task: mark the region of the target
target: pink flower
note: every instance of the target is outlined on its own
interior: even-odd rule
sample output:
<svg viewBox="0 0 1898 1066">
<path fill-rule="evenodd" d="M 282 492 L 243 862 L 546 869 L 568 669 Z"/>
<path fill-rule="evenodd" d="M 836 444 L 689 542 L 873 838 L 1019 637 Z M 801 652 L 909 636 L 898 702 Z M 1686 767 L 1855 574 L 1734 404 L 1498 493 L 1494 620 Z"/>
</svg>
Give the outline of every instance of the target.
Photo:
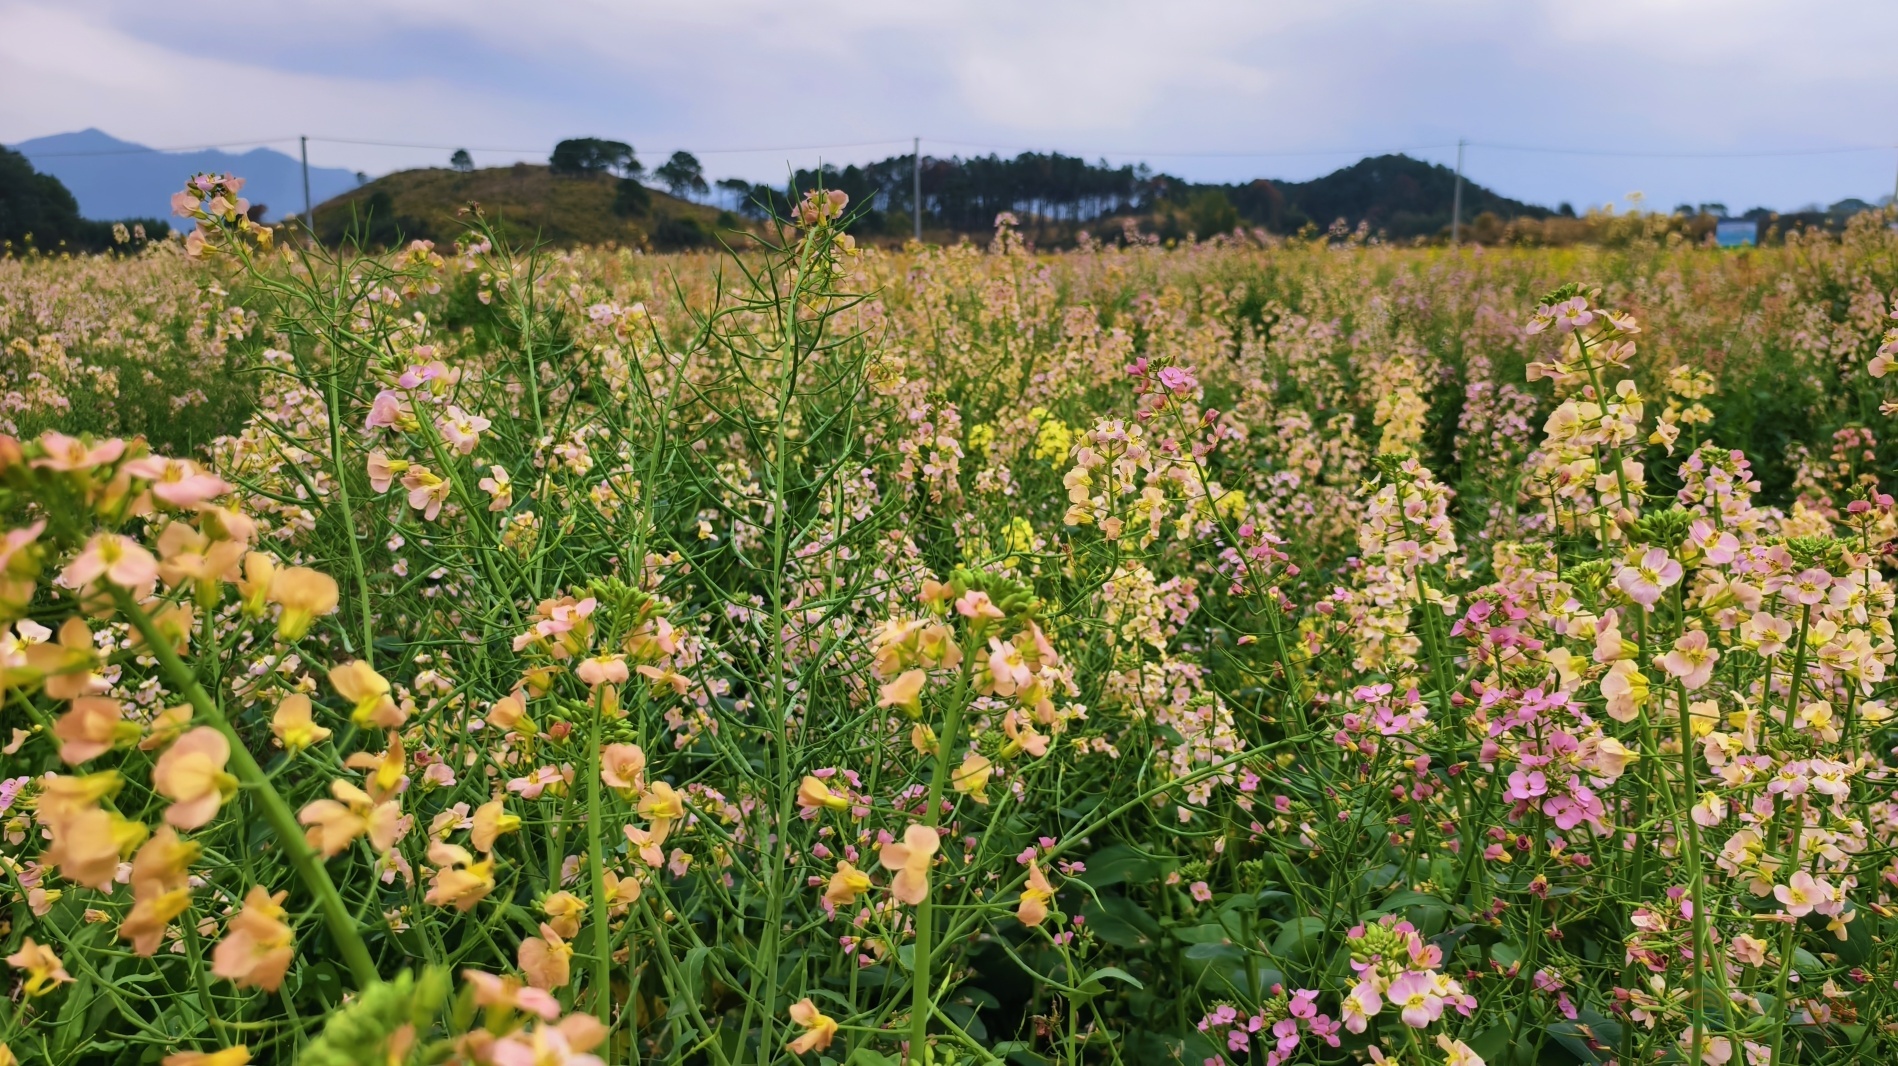
<svg viewBox="0 0 1898 1066">
<path fill-rule="evenodd" d="M 1387 993 L 1392 1004 L 1400 1009 L 1402 1020 L 1414 1029 L 1426 1027 L 1442 1015 L 1443 999 L 1437 990 L 1435 980 L 1428 974 L 1417 971 L 1407 971 L 1390 985 Z"/>
<path fill-rule="evenodd" d="M 1163 387 L 1176 394 L 1185 394 L 1195 389 L 1198 383 L 1192 371 L 1186 368 L 1175 366 L 1161 368 L 1157 376 L 1160 383 Z"/>
<path fill-rule="evenodd" d="M 1658 664 L 1679 680 L 1687 690 L 1695 690 L 1705 685 L 1710 679 L 1713 668 L 1720 656 L 1717 650 L 1710 647 L 1707 634 L 1700 630 L 1691 630 L 1676 640 L 1671 651 L 1657 660 Z"/>
<path fill-rule="evenodd" d="M 156 582 L 158 575 L 157 561 L 149 552 L 130 538 L 118 534 L 98 533 L 88 541 L 83 552 L 71 562 L 61 574 L 60 582 L 68 588 L 79 589 L 92 584 L 102 576 L 112 583 L 126 589 L 147 589 Z"/>
<path fill-rule="evenodd" d="M 1650 548 L 1635 566 L 1625 566 L 1616 574 L 1615 584 L 1635 602 L 1650 608 L 1659 600 L 1665 589 L 1679 582 L 1683 574 L 1683 567 L 1662 549 Z"/>
<path fill-rule="evenodd" d="M 1832 582 L 1831 575 L 1821 568 L 1809 568 L 1793 577 L 1787 587 L 1790 591 L 1790 597 L 1797 603 L 1807 606 L 1817 605 L 1826 599 L 1826 590 Z"/>
<path fill-rule="evenodd" d="M 366 461 L 367 472 L 372 490 L 377 493 L 387 492 L 395 478 L 407 468 L 408 464 L 404 462 L 399 467 L 392 463 L 386 454 L 379 449 L 370 453 Z"/>
<path fill-rule="evenodd" d="M 453 488 L 451 483 L 435 475 L 424 466 L 415 465 L 402 477 L 402 485 L 406 489 L 409 506 L 422 512 L 425 520 L 435 520 Z"/>
<path fill-rule="evenodd" d="M 378 393 L 372 402 L 365 424 L 366 428 L 394 428 L 409 415 L 405 406 L 393 391 L 385 389 Z"/>
<path fill-rule="evenodd" d="M 1812 912 L 1816 906 L 1826 902 L 1831 892 L 1830 886 L 1822 880 L 1813 878 L 1808 872 L 1801 870 L 1793 874 L 1789 884 L 1774 886 L 1774 894 L 1781 904 L 1784 913 L 1794 918 L 1802 917 Z"/>
<path fill-rule="evenodd" d="M 1214 895 L 1205 881 L 1196 881 L 1188 888 L 1192 898 L 1200 902 L 1210 902 Z"/>
<path fill-rule="evenodd" d="M 464 456 L 472 453 L 478 444 L 481 433 L 490 427 L 491 421 L 481 416 L 468 414 L 455 405 L 449 405 L 447 414 L 437 419 L 437 428 L 445 440 Z"/>
<path fill-rule="evenodd" d="M 1341 1015 L 1345 1028 L 1354 1033 L 1362 1033 L 1366 1030 L 1368 1017 L 1377 1015 L 1382 1009 L 1383 1001 L 1376 987 L 1370 981 L 1360 981 L 1344 998 L 1341 1007 Z"/>
<path fill-rule="evenodd" d="M 125 441 L 114 438 L 89 447 L 81 440 L 53 431 L 47 431 L 38 440 L 46 455 L 31 462 L 33 467 L 65 472 L 83 472 L 115 461 L 125 452 Z"/>
<path fill-rule="evenodd" d="M 200 470 L 195 464 L 185 460 L 168 459 L 156 456 L 146 456 L 126 463 L 124 470 L 133 476 L 151 481 L 150 492 L 160 500 L 177 508 L 191 508 L 230 491 L 232 486 L 221 479 Z"/>
<path fill-rule="evenodd" d="M 1509 787 L 1505 797 L 1512 800 L 1527 800 L 1546 794 L 1547 790 L 1546 775 L 1540 771 L 1525 772 L 1517 769 L 1509 777 Z"/>
</svg>

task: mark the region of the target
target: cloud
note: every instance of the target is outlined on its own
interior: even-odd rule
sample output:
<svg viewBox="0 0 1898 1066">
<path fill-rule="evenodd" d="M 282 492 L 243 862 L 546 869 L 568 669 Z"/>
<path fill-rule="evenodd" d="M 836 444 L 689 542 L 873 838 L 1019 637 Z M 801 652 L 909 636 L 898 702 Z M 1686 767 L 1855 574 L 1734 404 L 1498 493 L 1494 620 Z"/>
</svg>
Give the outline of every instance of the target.
<svg viewBox="0 0 1898 1066">
<path fill-rule="evenodd" d="M 773 179 L 791 165 L 876 158 L 902 151 L 913 133 L 933 152 L 1051 148 L 1084 155 L 1145 153 L 1156 166 L 1193 178 L 1306 177 L 1351 160 L 1351 155 L 1230 155 L 1333 148 L 1375 150 L 1472 140 L 1471 175 L 1524 199 L 1600 203 L 1641 187 L 1657 200 L 1712 199 L 1790 207 L 1809 200 L 1878 195 L 1891 183 L 1891 157 L 1868 153 L 1775 160 L 1669 161 L 1508 153 L 1479 145 L 1524 144 L 1590 151 L 1677 151 L 1874 144 L 1891 137 L 1886 116 L 1898 109 L 1898 68 L 1882 54 L 1898 30 L 1898 6 L 1870 0 L 1372 0 L 1169 0 L 933 0 L 694 0 L 690 3 L 604 0 L 318 0 L 241 3 L 221 12 L 218 29 L 140 0 L 0 0 L 0 140 L 93 126 L 146 143 L 200 143 L 292 134 L 523 149 L 476 156 L 484 164 L 539 157 L 561 136 L 592 134 L 628 139 L 650 160 L 681 146 L 704 153 L 711 172 Z M 321 144 L 324 161 L 372 171 L 440 162 L 441 151 Z M 1455 149 L 1435 146 L 1415 153 L 1448 163 Z M 775 149 L 731 155 L 708 150 L 750 147 Z M 865 141 L 873 146 L 779 150 Z"/>
</svg>

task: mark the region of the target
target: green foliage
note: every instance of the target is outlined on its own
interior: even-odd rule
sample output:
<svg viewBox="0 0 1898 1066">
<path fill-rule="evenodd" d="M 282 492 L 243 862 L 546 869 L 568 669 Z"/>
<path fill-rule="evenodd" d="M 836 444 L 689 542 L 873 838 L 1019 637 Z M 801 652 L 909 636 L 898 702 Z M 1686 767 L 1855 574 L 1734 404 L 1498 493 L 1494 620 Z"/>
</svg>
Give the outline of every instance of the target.
<svg viewBox="0 0 1898 1066">
<path fill-rule="evenodd" d="M 617 173 L 627 177 L 636 177 L 643 169 L 632 147 L 626 143 L 589 137 L 563 140 L 557 143 L 550 158 L 550 168 L 554 174 L 570 176 L 609 173 Z"/>
</svg>

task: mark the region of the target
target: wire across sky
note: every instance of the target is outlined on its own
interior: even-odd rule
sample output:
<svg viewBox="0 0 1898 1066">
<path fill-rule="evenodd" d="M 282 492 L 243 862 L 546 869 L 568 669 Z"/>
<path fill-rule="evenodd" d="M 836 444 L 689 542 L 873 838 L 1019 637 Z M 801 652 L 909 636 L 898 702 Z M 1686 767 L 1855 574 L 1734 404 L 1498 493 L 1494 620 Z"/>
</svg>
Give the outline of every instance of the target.
<svg viewBox="0 0 1898 1066">
<path fill-rule="evenodd" d="M 1653 150 L 1532 145 L 1466 139 L 1461 146 L 1510 152 L 1605 158 L 1696 159 L 1798 157 L 1898 151 L 1898 144 L 1693 150 Z M 1324 156 L 1362 156 L 1458 148 L 1459 142 L 1391 146 L 1311 148 L 1178 150 L 1174 149 L 1103 149 L 1072 152 L 1076 156 L 1102 158 L 1282 158 Z M 193 145 L 34 153 L 41 158 L 57 158 L 224 150 L 298 143 L 300 135 L 284 136 Z M 519 154 L 535 154 L 549 150 L 547 146 L 489 146 L 465 144 L 430 144 L 341 137 L 307 136 L 309 142 L 404 149 Z M 709 156 L 818 151 L 913 144 L 913 137 L 819 144 L 700 148 L 686 149 L 696 155 Z M 1025 152 L 1050 150 L 959 139 L 924 137 L 923 143 L 998 152 Z"/>
</svg>

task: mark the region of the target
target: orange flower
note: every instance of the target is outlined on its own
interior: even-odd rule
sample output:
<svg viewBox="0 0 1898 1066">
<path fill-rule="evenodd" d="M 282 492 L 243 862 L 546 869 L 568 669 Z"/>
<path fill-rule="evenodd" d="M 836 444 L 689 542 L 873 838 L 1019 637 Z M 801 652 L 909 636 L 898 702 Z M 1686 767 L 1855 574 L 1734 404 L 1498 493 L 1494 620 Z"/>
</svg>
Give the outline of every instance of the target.
<svg viewBox="0 0 1898 1066">
<path fill-rule="evenodd" d="M 848 862 L 840 860 L 829 882 L 823 898 L 835 906 L 846 906 L 854 903 L 860 895 L 870 890 L 873 885 L 868 875 Z"/>
<path fill-rule="evenodd" d="M 639 674 L 649 679 L 655 693 L 665 687 L 670 687 L 676 695 L 684 696 L 690 689 L 691 683 L 689 678 L 669 668 L 665 669 L 641 663 L 636 669 Z"/>
<path fill-rule="evenodd" d="M 366 771 L 364 789 L 375 802 L 380 803 L 403 790 L 406 780 L 404 772 L 407 764 L 402 737 L 392 730 L 388 735 L 384 753 L 376 754 L 361 751 L 352 753 L 345 759 L 345 767 Z"/>
<path fill-rule="evenodd" d="M 940 842 L 937 832 L 921 824 L 912 824 L 906 829 L 902 842 L 893 841 L 882 846 L 880 852 L 880 863 L 886 869 L 897 872 L 891 886 L 894 894 L 899 901 L 913 906 L 921 903 L 929 893 L 928 871 Z"/>
<path fill-rule="evenodd" d="M 565 987 L 571 979 L 570 961 L 574 950 L 549 923 L 542 923 L 539 928 L 542 936 L 525 938 L 518 948 L 517 961 L 530 987 L 549 990 Z"/>
<path fill-rule="evenodd" d="M 132 941 L 134 953 L 143 957 L 151 957 L 162 943 L 164 931 L 170 923 L 190 905 L 190 890 L 186 887 L 167 889 L 153 882 L 147 882 L 134 888 L 134 906 L 119 928 L 118 934 L 120 938 Z"/>
<path fill-rule="evenodd" d="M 222 733 L 210 726 L 200 726 L 185 733 L 159 757 L 152 773 L 153 789 L 173 801 L 164 814 L 166 821 L 180 829 L 196 829 L 211 821 L 224 801 L 234 795 L 238 784 L 236 778 L 223 769 L 231 753 L 229 743 Z"/>
<path fill-rule="evenodd" d="M 139 850 L 132 862 L 131 882 L 134 895 L 134 907 L 119 929 L 119 937 L 133 941 L 136 954 L 147 957 L 155 953 L 170 922 L 185 910 L 190 900 L 188 868 L 202 853 L 197 843 L 181 840 L 171 826 L 162 826 Z"/>
<path fill-rule="evenodd" d="M 1053 897 L 1053 888 L 1034 859 L 1030 857 L 1027 883 L 1021 893 L 1017 914 L 1018 920 L 1027 926 L 1039 926 L 1050 914 L 1048 905 Z"/>
<path fill-rule="evenodd" d="M 381 727 L 394 728 L 403 725 L 406 715 L 390 697 L 391 685 L 366 662 L 355 660 L 332 669 L 329 674 L 330 683 L 342 697 L 353 704 L 352 719 L 359 728 Z"/>
<path fill-rule="evenodd" d="M 614 870 L 603 871 L 603 878 L 608 906 L 608 915 L 613 916 L 623 915 L 640 897 L 642 890 L 640 881 L 635 877 L 620 878 Z"/>
<path fill-rule="evenodd" d="M 113 883 L 120 860 L 130 855 L 146 838 L 148 831 L 144 825 L 94 806 L 77 812 L 55 823 L 48 823 L 54 838 L 42 855 L 42 863 L 58 866 L 61 876 L 80 884 L 106 889 Z M 46 815 L 42 807 L 42 821 Z"/>
<path fill-rule="evenodd" d="M 179 705 L 165 709 L 154 716 L 147 728 L 146 736 L 137 744 L 141 751 L 150 751 L 165 747 L 174 742 L 190 725 L 194 710 L 188 705 Z"/>
<path fill-rule="evenodd" d="M 307 695 L 296 693 L 281 701 L 272 718 L 271 730 L 278 743 L 288 751 L 294 753 L 301 752 L 331 736 L 331 730 L 314 722 L 311 701 Z"/>
<path fill-rule="evenodd" d="M 335 799 L 311 801 L 299 813 L 298 822 L 306 826 L 306 841 L 327 859 L 339 853 L 357 837 L 369 833 L 373 848 L 380 854 L 387 852 L 400 837 L 402 827 L 399 803 L 392 799 L 379 802 L 359 788 L 345 781 L 332 781 L 331 791 Z"/>
<path fill-rule="evenodd" d="M 438 906 L 453 906 L 463 912 L 469 911 L 494 889 L 493 861 L 490 855 L 477 862 L 466 849 L 437 840 L 430 843 L 427 859 L 438 867 L 431 879 L 425 902 Z"/>
<path fill-rule="evenodd" d="M 69 765 L 76 765 L 101 755 L 121 742 L 129 743 L 135 740 L 141 731 L 136 724 L 123 721 L 121 704 L 117 700 L 93 696 L 86 696 L 73 700 L 71 708 L 56 721 L 53 732 L 61 742 L 59 757 Z"/>
<path fill-rule="evenodd" d="M 841 811 L 848 810 L 850 806 L 850 800 L 846 797 L 837 795 L 829 790 L 823 780 L 813 775 L 805 775 L 802 779 L 797 796 L 797 802 L 804 811 L 812 812 L 822 809 Z"/>
<path fill-rule="evenodd" d="M 563 890 L 551 894 L 542 901 L 541 909 L 548 919 L 548 923 L 561 937 L 570 939 L 578 934 L 582 917 L 588 906 L 587 902 L 569 892 Z"/>
<path fill-rule="evenodd" d="M 601 750 L 601 774 L 603 783 L 627 796 L 643 791 L 643 777 L 646 764 L 646 758 L 641 747 L 631 744 L 619 743 L 606 745 Z"/>
<path fill-rule="evenodd" d="M 491 851 L 496 839 L 501 835 L 518 830 L 522 822 L 519 817 L 506 812 L 503 799 L 497 796 L 477 808 L 472 818 L 471 841 L 479 851 Z"/>
<path fill-rule="evenodd" d="M 1003 729 L 1009 741 L 1002 753 L 1006 759 L 1024 752 L 1038 758 L 1046 755 L 1050 738 L 1037 732 L 1029 721 L 1017 710 L 1010 710 L 1004 718 Z"/>
<path fill-rule="evenodd" d="M 834 1040 L 839 1027 L 835 1020 L 821 1013 L 810 998 L 806 997 L 793 1004 L 788 1010 L 793 1023 L 804 1028 L 806 1032 L 787 1043 L 787 1049 L 797 1056 L 813 1050 L 821 1051 L 828 1048 Z"/>
<path fill-rule="evenodd" d="M 161 1066 L 246 1066 L 251 1060 L 245 1044 L 213 1052 L 182 1052 L 166 1056 L 161 1062 Z"/>
<path fill-rule="evenodd" d="M 249 889 L 242 908 L 229 922 L 225 937 L 216 946 L 213 953 L 212 973 L 230 980 L 240 988 L 256 987 L 272 993 L 277 991 L 294 957 L 292 928 L 282 920 L 286 913 L 281 905 L 288 892 L 270 893 L 260 885 Z"/>
<path fill-rule="evenodd" d="M 52 991 L 61 983 L 68 983 L 73 980 L 63 967 L 61 961 L 49 946 L 37 944 L 30 936 L 24 938 L 20 949 L 5 960 L 14 968 L 28 971 L 23 990 L 30 997 L 39 997 Z"/>
<path fill-rule="evenodd" d="M 337 581 L 325 574 L 305 567 L 291 567 L 276 572 L 269 582 L 265 593 L 267 601 L 279 604 L 282 608 L 278 623 L 278 636 L 285 641 L 296 641 L 306 634 L 316 618 L 332 613 L 338 608 L 339 592 Z"/>
<path fill-rule="evenodd" d="M 896 707 L 912 718 L 919 717 L 921 713 L 920 696 L 927 679 L 927 673 L 921 669 L 911 669 L 903 673 L 894 680 L 881 686 L 878 707 Z"/>
<path fill-rule="evenodd" d="M 611 654 L 604 654 L 584 659 L 575 671 L 579 679 L 590 687 L 596 687 L 603 684 L 616 684 L 626 682 L 630 676 L 624 656 Z"/>
<path fill-rule="evenodd" d="M 31 645 L 24 649 L 28 677 L 44 677 L 44 692 L 52 699 L 66 700 L 106 691 L 105 682 L 94 672 L 99 660 L 92 633 L 82 618 L 75 616 L 67 620 L 60 628 L 57 643 L 45 642 Z"/>
<path fill-rule="evenodd" d="M 51 827 L 83 812 L 97 809 L 100 800 L 117 793 L 123 780 L 116 771 L 108 770 L 76 777 L 55 775 L 43 779 L 38 806 L 38 816 L 43 823 Z"/>
<path fill-rule="evenodd" d="M 130 881 L 135 890 L 149 884 L 161 890 L 167 890 L 188 886 L 188 868 L 201 856 L 202 850 L 197 843 L 182 839 L 170 826 L 161 826 L 139 850 L 133 860 Z"/>
<path fill-rule="evenodd" d="M 523 692 L 517 691 L 508 696 L 496 701 L 491 707 L 486 720 L 490 726 L 505 731 L 515 731 L 531 737 L 537 733 L 537 727 L 526 715 L 526 698 Z"/>
</svg>

